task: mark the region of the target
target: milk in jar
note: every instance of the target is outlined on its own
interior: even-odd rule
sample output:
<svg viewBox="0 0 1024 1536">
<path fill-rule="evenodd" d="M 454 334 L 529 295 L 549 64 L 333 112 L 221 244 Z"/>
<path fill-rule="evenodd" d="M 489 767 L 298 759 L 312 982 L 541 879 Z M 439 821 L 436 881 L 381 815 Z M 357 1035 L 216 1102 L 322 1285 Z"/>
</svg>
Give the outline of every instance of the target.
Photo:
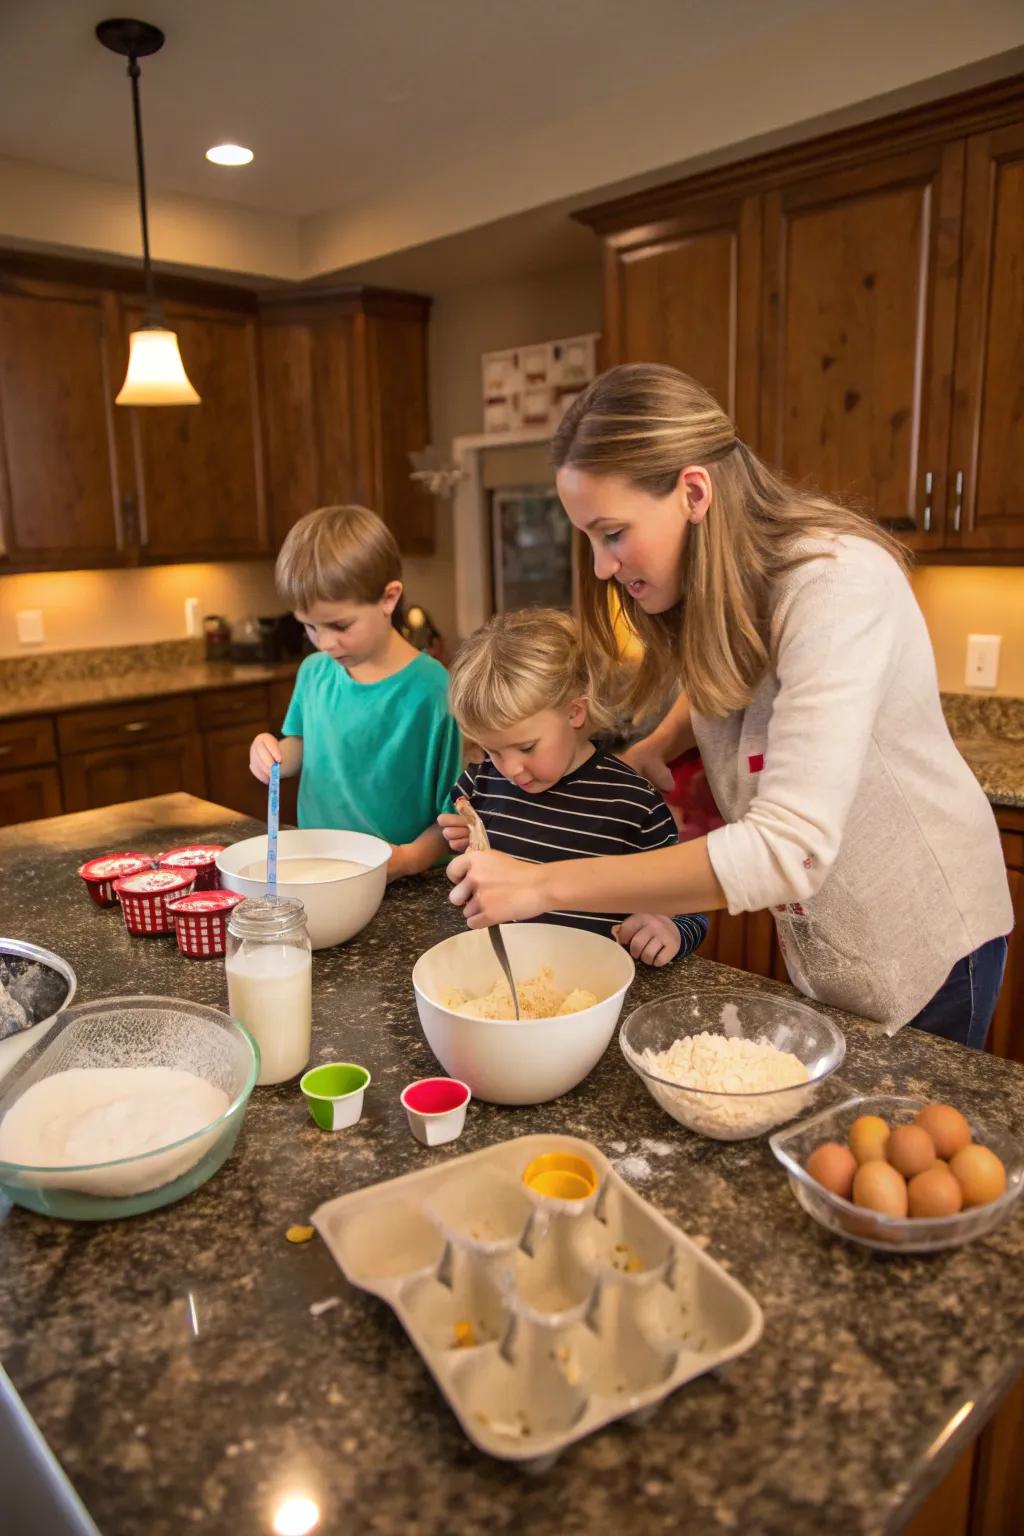
<svg viewBox="0 0 1024 1536">
<path fill-rule="evenodd" d="M 311 1007 L 312 959 L 303 903 L 296 899 L 263 896 L 244 900 L 232 911 L 229 921 L 225 964 L 230 1014 L 252 1034 L 259 1048 L 261 1060 L 257 1086 L 280 1083 L 299 1075 L 309 1063 L 311 1043 Z"/>
</svg>

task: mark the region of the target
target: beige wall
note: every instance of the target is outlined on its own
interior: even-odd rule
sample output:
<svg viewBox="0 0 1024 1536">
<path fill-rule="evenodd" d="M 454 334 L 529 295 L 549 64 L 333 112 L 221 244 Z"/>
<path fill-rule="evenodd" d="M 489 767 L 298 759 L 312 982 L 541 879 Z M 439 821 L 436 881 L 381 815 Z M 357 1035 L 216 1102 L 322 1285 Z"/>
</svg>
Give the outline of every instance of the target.
<svg viewBox="0 0 1024 1536">
<path fill-rule="evenodd" d="M 1024 568 L 921 567 L 913 575 L 913 586 L 929 628 L 936 655 L 940 686 L 943 691 L 988 694 L 988 689 L 967 689 L 964 679 L 966 645 L 968 633 L 1002 634 L 998 687 L 994 690 L 997 695 L 1024 697 Z"/>
<path fill-rule="evenodd" d="M 185 637 L 184 603 L 187 597 L 198 597 L 201 614 L 220 613 L 233 620 L 250 614 L 267 615 L 282 612 L 282 605 L 274 590 L 271 561 L 223 564 L 194 564 L 134 570 L 102 571 L 74 571 L 0 577 L 0 657 L 21 656 L 46 652 L 141 643 Z M 22 646 L 17 641 L 15 615 L 21 609 L 42 610 L 47 639 L 43 646 Z"/>
</svg>

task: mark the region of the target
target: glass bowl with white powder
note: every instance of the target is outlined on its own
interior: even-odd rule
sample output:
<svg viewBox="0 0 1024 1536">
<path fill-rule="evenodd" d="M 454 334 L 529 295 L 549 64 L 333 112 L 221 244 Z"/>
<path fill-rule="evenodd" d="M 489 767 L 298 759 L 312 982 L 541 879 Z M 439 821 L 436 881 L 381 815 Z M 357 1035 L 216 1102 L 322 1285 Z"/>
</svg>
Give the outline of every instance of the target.
<svg viewBox="0 0 1024 1536">
<path fill-rule="evenodd" d="M 246 1029 L 219 1010 L 184 999 L 142 995 L 104 999 L 67 1008 L 45 1036 L 0 1083 L 0 1188 L 12 1201 L 39 1213 L 67 1219 L 94 1220 L 135 1215 L 166 1205 L 192 1192 L 216 1172 L 233 1150 L 259 1069 L 259 1050 Z"/>
<path fill-rule="evenodd" d="M 636 1008 L 626 1019 L 618 1036 L 622 1053 L 658 1104 L 673 1118 L 695 1133 L 721 1141 L 755 1138 L 806 1112 L 845 1056 L 845 1037 L 827 1015 L 785 994 L 759 990 L 710 988 L 677 993 Z"/>
</svg>

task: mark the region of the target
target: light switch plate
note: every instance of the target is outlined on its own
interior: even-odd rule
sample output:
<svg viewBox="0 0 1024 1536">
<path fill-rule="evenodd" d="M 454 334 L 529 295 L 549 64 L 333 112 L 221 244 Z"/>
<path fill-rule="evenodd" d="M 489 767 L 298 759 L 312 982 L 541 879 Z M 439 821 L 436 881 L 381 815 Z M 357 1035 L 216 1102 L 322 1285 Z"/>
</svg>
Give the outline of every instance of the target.
<svg viewBox="0 0 1024 1536">
<path fill-rule="evenodd" d="M 200 600 L 196 597 L 187 597 L 184 604 L 185 614 L 185 632 L 187 637 L 198 637 L 202 632 L 201 627 Z"/>
<path fill-rule="evenodd" d="M 41 644 L 45 642 L 45 629 L 42 610 L 21 610 L 16 613 L 16 623 L 17 637 L 20 644 L 25 645 Z"/>
<path fill-rule="evenodd" d="M 968 636 L 967 641 L 965 676 L 965 686 L 976 688 L 993 688 L 997 687 L 1000 650 L 1002 637 L 998 635 L 973 634 Z"/>
</svg>

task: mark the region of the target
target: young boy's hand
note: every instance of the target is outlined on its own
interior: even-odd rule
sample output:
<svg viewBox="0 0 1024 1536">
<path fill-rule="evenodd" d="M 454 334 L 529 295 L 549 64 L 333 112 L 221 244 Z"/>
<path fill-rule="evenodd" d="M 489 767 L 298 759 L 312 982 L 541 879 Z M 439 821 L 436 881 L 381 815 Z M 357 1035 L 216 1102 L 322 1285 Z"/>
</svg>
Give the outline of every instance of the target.
<svg viewBox="0 0 1024 1536">
<path fill-rule="evenodd" d="M 281 747 L 277 739 L 271 733 L 260 733 L 250 745 L 249 767 L 252 774 L 262 783 L 269 784 L 271 767 L 274 762 L 281 762 Z"/>
<path fill-rule="evenodd" d="M 620 945 L 627 948 L 634 959 L 658 967 L 665 965 L 675 957 L 681 947 L 681 934 L 678 925 L 669 917 L 657 914 L 633 914 L 612 930 L 614 937 Z"/>
<path fill-rule="evenodd" d="M 465 820 L 459 815 L 450 813 L 444 813 L 438 816 L 437 820 L 449 848 L 454 855 L 462 854 L 469 848 L 469 827 Z"/>
</svg>

